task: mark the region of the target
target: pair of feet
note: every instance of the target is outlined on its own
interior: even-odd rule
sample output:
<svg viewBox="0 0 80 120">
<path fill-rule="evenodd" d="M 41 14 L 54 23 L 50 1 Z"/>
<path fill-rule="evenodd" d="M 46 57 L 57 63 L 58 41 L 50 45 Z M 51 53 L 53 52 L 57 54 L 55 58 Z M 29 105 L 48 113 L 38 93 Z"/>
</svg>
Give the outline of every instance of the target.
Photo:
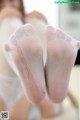
<svg viewBox="0 0 80 120">
<path fill-rule="evenodd" d="M 41 42 L 37 34 L 35 29 L 32 25 L 26 24 L 21 27 L 11 36 L 9 41 L 5 44 L 5 50 L 9 53 L 11 54 L 12 59 L 14 62 L 19 73 L 19 76 L 24 89 L 26 95 L 32 102 L 37 103 L 39 103 L 45 98 L 47 91 L 48 93 L 49 98 L 55 102 L 60 102 L 64 99 L 67 92 L 68 86 L 71 70 L 74 64 L 77 54 L 77 52 L 80 47 L 80 42 L 78 41 L 76 41 L 68 35 L 59 29 L 55 29 L 51 26 L 48 26 L 45 33 L 47 42 L 47 61 L 45 66 L 44 67 L 43 60 L 43 51 L 42 47 Z"/>
</svg>

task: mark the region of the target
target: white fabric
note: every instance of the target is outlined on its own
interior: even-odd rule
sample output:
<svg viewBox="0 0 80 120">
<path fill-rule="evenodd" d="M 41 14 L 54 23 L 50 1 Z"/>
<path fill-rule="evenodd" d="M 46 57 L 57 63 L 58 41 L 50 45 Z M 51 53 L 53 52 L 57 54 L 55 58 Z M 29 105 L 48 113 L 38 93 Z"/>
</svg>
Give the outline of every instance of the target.
<svg viewBox="0 0 80 120">
<path fill-rule="evenodd" d="M 0 74 L 0 98 L 2 98 L 5 102 L 7 106 L 7 110 L 11 110 L 13 106 L 22 95 L 24 95 L 22 87 L 20 82 L 18 78 L 16 77 L 18 76 L 12 77 L 11 77 Z M 18 18 L 14 17 L 12 18 L 7 18 L 2 21 L 0 27 L 0 44 L 3 44 L 1 43 L 6 42 L 10 35 L 19 27 L 23 24 L 21 20 Z M 11 62 L 10 59 L 9 62 Z"/>
<path fill-rule="evenodd" d="M 13 77 L 10 77 L 0 74 L 0 98 L 2 98 L 5 102 L 7 106 L 7 110 L 11 110 L 13 106 L 17 101 L 17 99 L 18 101 L 20 97 L 24 95 L 24 93 L 20 82 L 18 78 L 17 77 L 11 78 Z"/>
</svg>

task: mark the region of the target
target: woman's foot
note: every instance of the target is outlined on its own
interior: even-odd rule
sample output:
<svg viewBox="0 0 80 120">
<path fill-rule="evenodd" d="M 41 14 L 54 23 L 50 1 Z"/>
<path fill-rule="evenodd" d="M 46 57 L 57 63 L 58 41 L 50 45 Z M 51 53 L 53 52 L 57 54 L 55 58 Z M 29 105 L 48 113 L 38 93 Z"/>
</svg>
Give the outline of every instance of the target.
<svg viewBox="0 0 80 120">
<path fill-rule="evenodd" d="M 69 36 L 62 31 L 58 29 L 56 31 L 53 27 L 49 26 L 48 28 L 47 26 L 46 34 L 48 42 L 47 51 L 47 56 L 48 54 L 46 66 L 45 68 L 47 81 L 47 87 L 49 96 L 53 101 L 59 103 L 57 102 L 61 102 L 64 98 L 67 92 L 68 86 L 71 70 L 74 64 L 77 54 L 78 48 L 80 48 L 80 42 L 76 41 L 75 41 Z"/>
<path fill-rule="evenodd" d="M 11 55 L 12 56 L 14 61 L 16 65 L 16 67 L 19 72 L 19 74 L 21 78 L 22 83 L 24 87 L 26 95 L 28 95 L 28 96 L 32 102 L 36 103 L 40 103 L 44 98 L 46 93 L 45 84 L 44 70 L 43 65 L 43 53 L 41 44 L 39 39 L 34 28 L 31 25 L 27 24 L 23 26 L 16 31 L 11 37 L 9 42 L 5 44 L 6 51 L 7 49 Z"/>
</svg>

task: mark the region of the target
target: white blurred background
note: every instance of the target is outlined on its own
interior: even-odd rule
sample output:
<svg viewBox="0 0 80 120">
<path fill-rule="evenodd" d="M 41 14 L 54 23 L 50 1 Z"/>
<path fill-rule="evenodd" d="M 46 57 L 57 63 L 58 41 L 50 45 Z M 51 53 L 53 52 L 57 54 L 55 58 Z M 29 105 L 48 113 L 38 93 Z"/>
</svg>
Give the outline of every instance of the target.
<svg viewBox="0 0 80 120">
<path fill-rule="evenodd" d="M 27 11 L 30 12 L 34 10 L 40 11 L 41 12 L 46 16 L 48 21 L 50 25 L 52 25 L 56 27 L 58 26 L 58 5 L 54 3 L 54 0 L 23 0 L 24 2 L 25 7 L 26 11 L 27 13 Z"/>
</svg>

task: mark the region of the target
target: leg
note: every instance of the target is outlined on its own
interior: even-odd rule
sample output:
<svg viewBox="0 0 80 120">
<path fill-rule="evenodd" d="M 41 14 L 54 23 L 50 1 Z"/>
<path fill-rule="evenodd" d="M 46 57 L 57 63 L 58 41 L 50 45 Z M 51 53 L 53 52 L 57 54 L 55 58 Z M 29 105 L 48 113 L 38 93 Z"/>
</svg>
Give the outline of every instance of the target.
<svg viewBox="0 0 80 120">
<path fill-rule="evenodd" d="M 8 76 L 12 76 L 12 78 L 15 76 L 15 74 L 8 64 L 5 58 L 5 56 L 3 52 L 3 46 L 4 42 L 6 42 L 11 34 L 15 31 L 15 29 L 22 25 L 22 24 L 21 20 L 17 19 L 18 18 L 14 18 L 12 19 L 5 19 L 2 23 L 1 28 L 0 41 L 1 39 L 0 43 L 1 41 L 0 46 L 0 72 L 7 75 Z M 10 120 L 14 120 L 17 118 L 16 120 L 20 120 L 20 119 L 22 120 L 26 120 L 27 116 L 28 118 L 27 114 L 28 114 L 29 103 L 25 97 L 22 98 L 17 102 L 12 111 L 10 115 L 10 119 L 11 118 Z M 14 82 L 11 80 L 13 79 L 9 80 L 9 85 L 10 86 L 7 86 L 8 82 L 7 84 L 8 81 L 6 81 L 7 77 L 4 82 L 4 90 L 5 90 L 8 88 L 6 87 L 10 88 L 8 89 L 11 93 L 12 94 L 7 94 L 6 96 L 8 97 L 5 99 L 12 97 L 14 94 L 14 92 L 16 97 L 17 95 L 15 94 L 17 94 L 15 89 L 14 84 L 10 84 Z M 0 100 L 0 110 L 6 110 L 5 105 L 3 101 L 4 100 Z M 17 83 L 20 83 L 16 81 L 16 86 L 20 85 Z M 8 93 L 8 91 L 7 92 L 5 91 L 3 92 Z M 14 89 L 12 87 L 13 85 Z M 1 80 L 0 83 L 1 85 Z M 24 111 L 19 111 L 22 110 Z M 15 83 L 15 80 L 14 81 Z M 12 90 L 14 91 L 11 91 Z"/>
<path fill-rule="evenodd" d="M 6 59 L 5 58 L 4 51 L 3 53 L 3 48 L 4 42 L 6 42 L 11 34 L 15 31 L 15 29 L 21 25 L 22 24 L 21 20 L 20 20 L 17 18 L 11 18 L 13 19 L 9 18 L 7 18 L 3 20 L 1 25 L 0 28 L 0 95 L 3 96 L 4 96 L 6 102 L 11 96 L 11 99 L 14 93 L 14 92 L 17 93 L 12 89 L 12 84 L 10 83 L 13 83 L 13 78 L 15 78 L 15 74 L 9 65 Z M 15 24 L 16 22 L 17 24 L 18 25 Z M 17 85 L 17 82 L 16 83 Z M 14 85 L 13 86 L 14 88 Z"/>
<path fill-rule="evenodd" d="M 30 104 L 27 100 L 25 96 L 24 96 L 22 97 L 21 97 L 19 101 L 15 104 L 10 114 L 10 120 L 28 120 L 29 110 Z"/>
<path fill-rule="evenodd" d="M 0 99 L 0 111 L 6 111 L 6 106 L 4 101 L 1 97 Z"/>
<path fill-rule="evenodd" d="M 3 20 L 1 25 L 0 28 L 0 73 L 2 73 L 9 76 L 13 76 L 14 74 L 13 70 L 11 69 L 5 58 L 5 56 L 3 50 L 3 46 L 6 41 L 7 43 L 7 41 L 9 37 L 16 29 L 17 28 L 22 25 L 22 23 L 20 19 L 13 17 L 15 18 L 10 19 L 12 18 L 7 18 Z"/>
<path fill-rule="evenodd" d="M 14 94 L 15 92 L 15 96 L 17 96 L 16 93 L 17 95 L 15 88 L 15 79 L 13 84 L 13 78 L 17 77 L 16 76 L 15 74 L 9 65 L 6 59 L 5 58 L 4 51 L 3 53 L 3 48 L 4 42 L 6 42 L 11 34 L 17 29 L 15 28 L 17 28 L 22 25 L 22 23 L 20 19 L 13 17 L 15 18 L 10 19 L 12 18 L 8 18 L 4 19 L 1 25 L 0 32 L 0 76 L 1 74 L 0 79 L 0 86 L 1 84 L 0 90 L 1 94 L 3 94 L 3 97 L 4 95 L 6 100 L 9 100 L 7 99 L 12 100 L 8 98 L 12 98 L 12 97 Z M 21 84 L 16 80 L 16 84 L 17 86 Z M 1 76 L 3 76 L 3 80 L 1 80 Z M 4 76 L 6 75 L 7 77 Z M 12 87 L 13 85 L 13 89 Z M 2 74 L 4 75 L 1 75 Z M 2 104 L 3 106 L 3 103 Z"/>
<path fill-rule="evenodd" d="M 71 70 L 74 64 L 77 54 L 78 49 L 80 44 L 80 42 L 76 40 L 74 40 L 69 36 L 62 31 L 58 29 L 56 30 L 50 26 L 47 29 L 46 34 L 48 42 L 47 51 L 48 57 L 46 66 L 45 70 L 46 69 L 47 85 L 49 96 L 53 101 L 59 103 L 57 102 L 61 102 L 64 98 L 67 92 L 68 86 Z"/>
</svg>

